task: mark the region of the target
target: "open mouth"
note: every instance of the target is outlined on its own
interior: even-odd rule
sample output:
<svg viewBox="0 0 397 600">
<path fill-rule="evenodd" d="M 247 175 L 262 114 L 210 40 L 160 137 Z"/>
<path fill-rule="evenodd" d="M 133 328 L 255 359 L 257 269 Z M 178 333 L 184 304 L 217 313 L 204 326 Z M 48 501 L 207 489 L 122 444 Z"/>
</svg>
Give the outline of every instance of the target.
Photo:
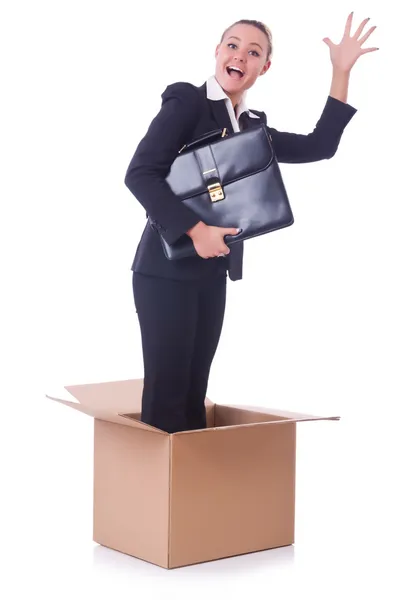
<svg viewBox="0 0 397 600">
<path fill-rule="evenodd" d="M 229 76 L 233 79 L 239 80 L 243 78 L 244 77 L 244 73 L 240 68 L 233 66 L 228 66 L 227 65 L 226 70 Z"/>
</svg>

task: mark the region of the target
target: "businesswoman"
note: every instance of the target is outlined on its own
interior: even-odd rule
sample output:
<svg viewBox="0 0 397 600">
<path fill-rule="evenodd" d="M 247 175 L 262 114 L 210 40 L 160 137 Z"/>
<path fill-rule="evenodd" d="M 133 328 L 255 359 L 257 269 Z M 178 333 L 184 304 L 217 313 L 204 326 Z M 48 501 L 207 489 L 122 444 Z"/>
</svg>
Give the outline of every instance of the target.
<svg viewBox="0 0 397 600">
<path fill-rule="evenodd" d="M 264 112 L 249 110 L 246 101 L 246 91 L 270 69 L 272 53 L 272 37 L 268 28 L 258 21 L 242 20 L 228 27 L 216 49 L 215 74 L 199 87 L 183 82 L 170 84 L 162 94 L 162 105 L 136 150 L 127 169 L 125 184 L 150 216 L 139 243 L 132 266 L 134 299 L 141 331 L 144 366 L 144 388 L 142 400 L 142 421 L 170 433 L 207 427 L 204 403 L 211 364 L 218 344 L 224 317 L 227 276 L 234 281 L 242 278 L 243 243 L 238 241 L 239 232 L 230 222 L 230 228 L 219 228 L 199 221 L 195 213 L 181 202 L 166 182 L 167 173 L 183 145 L 214 129 L 226 128 L 233 133 L 265 123 L 271 136 L 276 156 L 280 163 L 307 163 L 331 158 L 336 152 L 344 130 L 357 110 L 346 102 L 350 72 L 359 56 L 377 49 L 361 47 L 376 27 L 364 31 L 369 19 L 364 20 L 355 32 L 351 31 L 353 14 L 349 14 L 340 44 L 335 44 L 326 37 L 323 41 L 328 45 L 333 69 L 331 87 L 321 115 L 312 133 L 305 135 L 279 131 L 269 126 Z M 182 236 L 190 236 L 196 251 L 196 256 L 179 260 L 168 260 L 164 255 L 159 234 L 171 245 Z M 224 235 L 234 235 L 238 238 L 230 250 L 224 242 Z"/>
</svg>

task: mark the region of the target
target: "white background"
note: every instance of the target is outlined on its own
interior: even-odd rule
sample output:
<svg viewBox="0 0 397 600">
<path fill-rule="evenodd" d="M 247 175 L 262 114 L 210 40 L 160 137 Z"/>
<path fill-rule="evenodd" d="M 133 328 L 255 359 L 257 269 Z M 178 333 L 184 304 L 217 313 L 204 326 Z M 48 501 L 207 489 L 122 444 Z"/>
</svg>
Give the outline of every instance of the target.
<svg viewBox="0 0 397 600">
<path fill-rule="evenodd" d="M 394 89 L 397 58 L 392 10 L 385 1 L 281 2 L 153 2 L 68 0 L 26 2 L 15 0 L 2 3 L 0 18 L 1 80 L 1 323 L 1 578 L 6 600 L 39 593 L 42 598 L 121 598 L 252 597 L 359 598 L 366 591 L 382 599 L 395 598 L 396 474 L 396 256 L 396 122 Z M 92 419 L 47 400 L 44 394 L 68 384 L 142 377 L 140 335 L 133 302 L 130 265 L 145 222 L 145 212 L 124 185 L 124 175 L 135 148 L 160 106 L 160 95 L 168 84 L 182 79 L 200 86 L 214 70 L 214 50 L 224 28 L 242 17 L 266 21 L 274 35 L 273 67 L 249 92 L 249 107 L 266 111 L 271 127 L 307 134 L 316 125 L 329 91 L 331 66 L 323 36 L 339 42 L 349 11 L 356 10 L 354 26 L 369 15 L 378 28 L 365 45 L 381 47 L 378 52 L 361 57 L 352 72 L 348 101 L 359 110 L 344 133 L 337 155 L 332 160 L 310 165 L 281 165 L 295 216 L 294 227 L 246 243 L 244 281 L 229 284 L 226 322 L 211 374 L 208 396 L 216 402 L 268 406 L 343 418 L 338 422 L 303 423 L 298 426 L 297 511 L 296 545 L 292 547 L 169 571 L 95 545 L 91 540 L 92 496 Z"/>
</svg>

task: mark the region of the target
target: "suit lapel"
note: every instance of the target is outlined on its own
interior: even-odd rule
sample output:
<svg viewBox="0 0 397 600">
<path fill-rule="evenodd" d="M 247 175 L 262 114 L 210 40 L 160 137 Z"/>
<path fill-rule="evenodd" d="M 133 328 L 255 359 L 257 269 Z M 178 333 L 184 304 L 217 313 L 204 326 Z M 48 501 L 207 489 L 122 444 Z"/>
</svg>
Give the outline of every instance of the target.
<svg viewBox="0 0 397 600">
<path fill-rule="evenodd" d="M 212 115 L 219 128 L 227 128 L 229 134 L 233 133 L 233 129 L 232 125 L 226 105 L 224 100 L 209 100 L 207 97 L 207 92 L 206 83 L 200 87 L 210 107 Z"/>
<path fill-rule="evenodd" d="M 227 128 L 229 134 L 233 133 L 233 128 L 226 105 L 225 100 L 217 100 L 215 101 L 211 100 L 207 100 L 210 104 L 213 116 L 215 120 L 220 128 Z"/>
<path fill-rule="evenodd" d="M 264 123 L 263 117 L 260 114 L 259 117 L 260 118 L 252 117 L 247 113 L 249 112 L 243 112 L 239 120 L 242 130 L 250 129 L 261 126 L 262 123 Z"/>
</svg>

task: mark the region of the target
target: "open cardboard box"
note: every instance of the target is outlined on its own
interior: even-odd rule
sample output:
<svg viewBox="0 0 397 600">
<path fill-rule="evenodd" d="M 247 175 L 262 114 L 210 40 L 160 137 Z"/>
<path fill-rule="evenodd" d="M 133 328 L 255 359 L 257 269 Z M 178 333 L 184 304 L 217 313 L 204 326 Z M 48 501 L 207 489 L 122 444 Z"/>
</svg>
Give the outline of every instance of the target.
<svg viewBox="0 0 397 600">
<path fill-rule="evenodd" d="M 174 568 L 246 553 L 294 544 L 295 504 L 296 425 L 298 421 L 336 420 L 340 417 L 321 417 L 262 408 L 250 409 L 213 403 L 206 397 L 207 429 L 170 434 L 142 423 L 140 417 L 143 379 L 66 386 L 60 395 L 45 394 L 50 398 L 94 417 L 94 493 L 93 540 L 102 545 L 145 560 L 165 568 Z"/>
</svg>

